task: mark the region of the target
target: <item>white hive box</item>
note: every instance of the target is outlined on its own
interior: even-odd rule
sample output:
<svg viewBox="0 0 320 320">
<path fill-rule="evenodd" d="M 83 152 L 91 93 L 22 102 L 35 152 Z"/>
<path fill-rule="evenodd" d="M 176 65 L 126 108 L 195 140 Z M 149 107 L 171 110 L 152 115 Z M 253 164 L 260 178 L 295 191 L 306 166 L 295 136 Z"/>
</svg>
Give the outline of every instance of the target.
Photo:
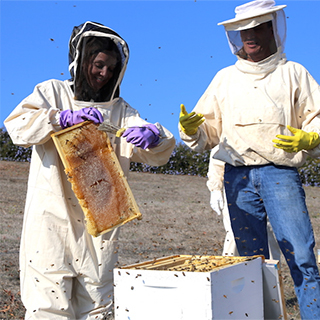
<svg viewBox="0 0 320 320">
<path fill-rule="evenodd" d="M 254 257 L 233 257 L 193 256 L 182 255 L 168 257 L 134 265 L 114 269 L 115 320 L 181 320 L 242 319 L 264 319 L 263 300 L 262 258 L 258 256 Z M 192 259 L 202 261 L 204 266 L 208 260 L 217 266 L 212 269 L 203 266 L 201 270 L 192 266 Z M 220 262 L 224 260 L 225 264 Z"/>
<path fill-rule="evenodd" d="M 274 319 L 280 319 L 286 320 L 287 318 L 286 308 L 280 270 L 280 265 L 279 261 L 275 260 L 265 260 L 262 271 L 263 271 L 263 283 L 264 305 L 264 316 L 265 320 Z"/>
</svg>

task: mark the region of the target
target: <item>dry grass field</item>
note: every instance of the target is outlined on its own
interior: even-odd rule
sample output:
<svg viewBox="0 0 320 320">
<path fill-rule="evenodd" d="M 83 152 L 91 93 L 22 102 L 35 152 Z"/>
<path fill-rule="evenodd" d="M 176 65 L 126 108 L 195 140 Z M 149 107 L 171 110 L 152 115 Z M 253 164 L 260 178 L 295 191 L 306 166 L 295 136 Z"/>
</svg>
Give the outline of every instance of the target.
<svg viewBox="0 0 320 320">
<path fill-rule="evenodd" d="M 119 257 L 119 264 L 122 265 L 145 261 L 175 254 L 220 255 L 225 235 L 221 217 L 214 214 L 209 205 L 209 192 L 206 187 L 206 178 L 191 176 L 161 175 L 142 173 L 130 173 L 128 181 L 138 204 L 143 215 L 143 219 L 139 221 L 133 221 L 123 226 L 121 230 Z M 0 319 L 22 319 L 24 315 L 24 309 L 20 299 L 18 254 L 28 176 L 29 164 L 20 162 L 8 162 L 0 161 L 0 259 L 1 263 L 0 270 L 1 285 L 0 290 Z M 307 201 L 317 243 L 320 249 L 320 188 L 306 187 Z M 299 312 L 290 275 L 284 261 L 282 261 L 282 275 L 288 315 L 288 319 L 299 319 Z"/>
</svg>

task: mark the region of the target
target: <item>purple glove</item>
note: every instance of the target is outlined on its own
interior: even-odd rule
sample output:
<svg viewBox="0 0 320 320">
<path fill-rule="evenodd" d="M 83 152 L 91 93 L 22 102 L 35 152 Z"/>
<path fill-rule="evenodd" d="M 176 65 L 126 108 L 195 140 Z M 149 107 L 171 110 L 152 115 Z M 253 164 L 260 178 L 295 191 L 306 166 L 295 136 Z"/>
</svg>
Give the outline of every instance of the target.
<svg viewBox="0 0 320 320">
<path fill-rule="evenodd" d="M 60 125 L 63 129 L 78 124 L 87 120 L 89 121 L 93 121 L 95 124 L 102 123 L 104 119 L 100 112 L 96 109 L 92 107 L 88 108 L 84 108 L 78 111 L 66 110 L 62 111 L 60 114 Z"/>
<path fill-rule="evenodd" d="M 140 127 L 131 127 L 126 130 L 122 136 L 122 137 L 126 137 L 127 142 L 134 144 L 134 145 L 143 149 L 152 148 L 157 146 L 159 142 L 160 138 L 160 133 L 157 127 L 153 124 L 148 124 Z"/>
</svg>

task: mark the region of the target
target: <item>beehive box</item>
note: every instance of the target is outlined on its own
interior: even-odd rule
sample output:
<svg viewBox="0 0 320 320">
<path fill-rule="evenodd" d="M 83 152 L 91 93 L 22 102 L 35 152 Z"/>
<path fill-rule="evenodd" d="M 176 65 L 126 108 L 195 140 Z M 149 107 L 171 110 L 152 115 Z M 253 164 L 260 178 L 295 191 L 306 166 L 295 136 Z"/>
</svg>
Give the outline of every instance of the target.
<svg viewBox="0 0 320 320">
<path fill-rule="evenodd" d="M 262 271 L 263 277 L 263 283 L 264 305 L 264 316 L 265 320 L 272 319 L 280 319 L 287 320 L 287 315 L 282 282 L 280 267 L 280 262 L 277 260 L 265 260 Z"/>
<path fill-rule="evenodd" d="M 114 269 L 115 320 L 122 320 L 126 319 L 135 320 L 179 320 L 244 319 L 264 319 L 263 306 L 262 266 L 263 258 L 259 256 L 253 257 L 226 257 L 178 255 Z"/>
<path fill-rule="evenodd" d="M 72 188 L 84 212 L 87 229 L 90 234 L 94 236 L 98 236 L 141 216 L 139 209 L 119 163 L 118 159 L 113 149 L 109 138 L 106 132 L 98 130 L 98 126 L 90 122 L 84 122 L 53 134 L 52 138 L 63 163 L 69 181 L 71 182 Z"/>
</svg>

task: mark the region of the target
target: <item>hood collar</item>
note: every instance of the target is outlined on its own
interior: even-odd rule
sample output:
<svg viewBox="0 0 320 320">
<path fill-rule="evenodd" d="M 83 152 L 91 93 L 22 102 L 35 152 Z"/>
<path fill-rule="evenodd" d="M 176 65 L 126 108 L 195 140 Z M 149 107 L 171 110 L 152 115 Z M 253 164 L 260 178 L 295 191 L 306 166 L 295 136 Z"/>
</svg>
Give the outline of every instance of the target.
<svg viewBox="0 0 320 320">
<path fill-rule="evenodd" d="M 263 60 L 258 62 L 253 62 L 246 60 L 243 59 L 237 56 L 238 59 L 235 65 L 238 70 L 244 73 L 252 75 L 255 79 L 261 79 L 265 77 L 267 75 L 275 70 L 278 66 L 283 64 L 287 62 L 286 56 L 283 52 L 282 54 L 280 49 L 280 53 L 279 51 Z"/>
</svg>

